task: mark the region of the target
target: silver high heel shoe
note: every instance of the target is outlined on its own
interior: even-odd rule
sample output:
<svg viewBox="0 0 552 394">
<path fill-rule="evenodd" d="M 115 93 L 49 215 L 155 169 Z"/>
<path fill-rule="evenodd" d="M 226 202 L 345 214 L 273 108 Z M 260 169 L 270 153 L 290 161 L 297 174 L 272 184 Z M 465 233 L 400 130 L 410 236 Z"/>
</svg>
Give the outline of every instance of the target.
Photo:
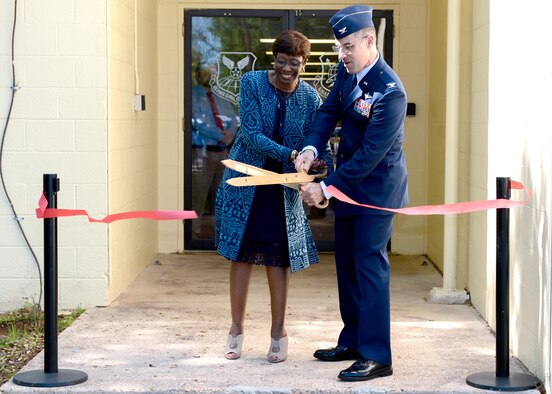
<svg viewBox="0 0 552 394">
<path fill-rule="evenodd" d="M 244 335 L 240 334 L 234 337 L 229 333 L 224 353 L 224 357 L 229 360 L 235 360 L 241 358 L 241 352 L 243 343 Z"/>
<path fill-rule="evenodd" d="M 271 344 L 267 354 L 267 360 L 272 363 L 277 363 L 285 361 L 287 357 L 288 351 L 288 336 L 286 336 L 279 339 L 280 340 L 275 340 L 271 337 Z"/>
</svg>

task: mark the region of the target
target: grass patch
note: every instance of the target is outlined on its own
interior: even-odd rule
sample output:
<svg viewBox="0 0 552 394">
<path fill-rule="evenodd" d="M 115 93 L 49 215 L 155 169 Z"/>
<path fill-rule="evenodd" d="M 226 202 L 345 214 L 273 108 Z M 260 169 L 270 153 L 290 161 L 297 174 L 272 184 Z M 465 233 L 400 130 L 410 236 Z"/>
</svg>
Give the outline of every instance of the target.
<svg viewBox="0 0 552 394">
<path fill-rule="evenodd" d="M 0 314 L 0 386 L 7 381 L 22 368 L 43 349 L 44 343 L 44 314 L 39 305 L 33 305 L 24 307 L 14 311 Z M 58 332 L 61 332 L 71 325 L 86 309 L 79 307 L 70 312 L 58 315 Z"/>
</svg>

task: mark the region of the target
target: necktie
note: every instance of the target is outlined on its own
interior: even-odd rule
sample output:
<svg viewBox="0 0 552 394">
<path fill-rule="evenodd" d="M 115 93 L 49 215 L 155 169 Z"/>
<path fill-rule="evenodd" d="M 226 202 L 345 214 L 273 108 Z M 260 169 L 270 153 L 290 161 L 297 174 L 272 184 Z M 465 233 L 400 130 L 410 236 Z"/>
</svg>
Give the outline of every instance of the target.
<svg viewBox="0 0 552 394">
<path fill-rule="evenodd" d="M 224 131 L 224 127 L 214 98 L 212 92 L 208 91 L 207 95 L 210 101 L 215 121 L 217 126 L 220 130 Z M 226 147 L 225 143 L 221 141 L 217 141 L 216 148 L 212 148 L 216 151 L 219 152 L 225 151 Z M 209 146 L 208 149 L 209 151 Z"/>
<path fill-rule="evenodd" d="M 221 129 L 221 130 L 225 130 L 221 120 L 218 109 L 211 91 L 206 93 L 210 101 L 213 113 L 217 127 Z"/>
<path fill-rule="evenodd" d="M 351 91 L 353 91 L 357 85 L 357 81 L 356 74 L 354 75 L 352 75 L 352 80 Z"/>
<path fill-rule="evenodd" d="M 356 86 L 357 88 L 357 83 L 356 74 L 352 75 L 351 76 L 351 80 L 349 83 L 351 84 L 350 88 L 350 92 L 346 95 L 347 98 L 342 102 L 343 108 L 347 108 L 350 105 L 355 102 L 358 96 L 355 92 Z M 344 93 L 346 93 L 346 88 L 344 87 Z M 359 90 L 360 92 L 360 87 Z"/>
</svg>

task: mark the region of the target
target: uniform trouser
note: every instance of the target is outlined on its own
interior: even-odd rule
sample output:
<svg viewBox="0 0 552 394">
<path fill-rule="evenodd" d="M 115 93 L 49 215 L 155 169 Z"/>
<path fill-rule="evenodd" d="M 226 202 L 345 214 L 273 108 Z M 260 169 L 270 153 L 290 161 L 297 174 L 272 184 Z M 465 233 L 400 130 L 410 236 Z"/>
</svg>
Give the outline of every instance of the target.
<svg viewBox="0 0 552 394">
<path fill-rule="evenodd" d="M 387 245 L 391 236 L 393 221 L 393 215 L 366 215 L 352 217 L 336 218 L 335 226 L 336 266 L 338 284 L 340 311 L 344 325 L 337 344 L 356 349 L 363 358 L 391 365 L 390 322 L 390 295 L 389 291 L 390 273 L 390 268 L 387 250 Z"/>
</svg>

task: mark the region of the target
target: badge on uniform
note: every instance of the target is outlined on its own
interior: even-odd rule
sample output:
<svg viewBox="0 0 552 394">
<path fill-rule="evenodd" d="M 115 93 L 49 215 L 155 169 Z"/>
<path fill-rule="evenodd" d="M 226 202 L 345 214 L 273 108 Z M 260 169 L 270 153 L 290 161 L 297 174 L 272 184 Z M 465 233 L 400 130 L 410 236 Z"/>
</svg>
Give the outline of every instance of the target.
<svg viewBox="0 0 552 394">
<path fill-rule="evenodd" d="M 370 112 L 372 103 L 372 97 L 370 94 L 366 93 L 363 97 L 359 98 L 355 103 L 354 108 L 355 111 L 361 115 L 368 118 L 370 116 Z"/>
</svg>

